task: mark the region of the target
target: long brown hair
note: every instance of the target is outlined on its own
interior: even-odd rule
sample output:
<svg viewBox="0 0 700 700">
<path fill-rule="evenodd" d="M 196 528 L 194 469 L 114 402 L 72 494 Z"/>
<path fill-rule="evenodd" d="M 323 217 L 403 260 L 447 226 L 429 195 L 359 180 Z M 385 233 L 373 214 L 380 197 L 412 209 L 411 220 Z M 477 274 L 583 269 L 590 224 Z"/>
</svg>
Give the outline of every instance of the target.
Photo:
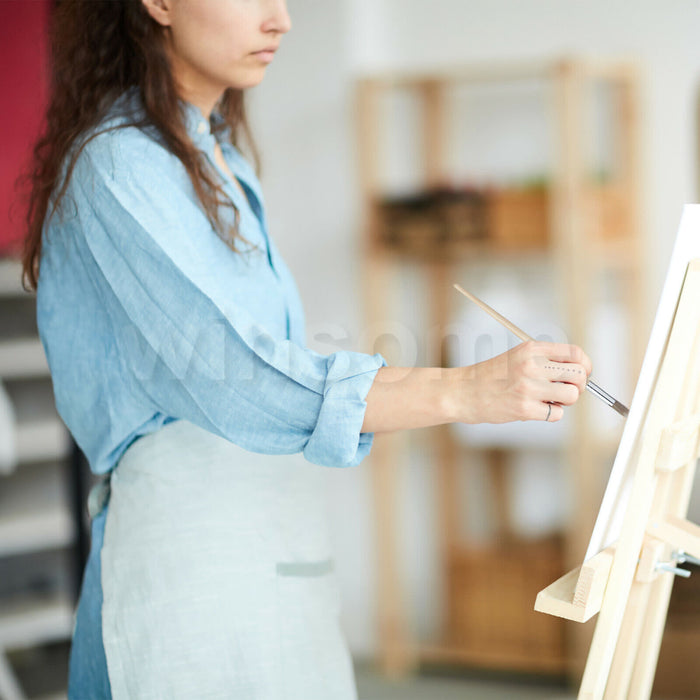
<svg viewBox="0 0 700 700">
<path fill-rule="evenodd" d="M 58 208 L 64 195 L 75 163 L 83 148 L 99 131 L 80 144 L 79 138 L 104 118 L 113 102 L 128 88 L 137 88 L 144 108 L 144 119 L 129 125 L 156 126 L 169 150 L 180 159 L 187 171 L 203 210 L 216 232 L 236 251 L 236 241 L 244 240 L 238 232 L 238 212 L 211 175 L 203 156 L 191 142 L 181 117 L 179 98 L 167 55 L 165 30 L 148 13 L 140 0 L 112 0 L 105 2 L 90 0 L 56 0 L 50 28 L 51 46 L 51 92 L 43 134 L 35 145 L 32 167 L 28 176 L 31 183 L 27 220 L 28 229 L 22 253 L 23 283 L 33 290 L 37 288 L 43 224 Z M 229 127 L 233 144 L 243 136 L 258 168 L 259 162 L 246 118 L 242 91 L 229 88 L 224 92 L 218 107 L 224 122 L 219 128 Z M 235 212 L 234 225 L 226 230 L 219 213 L 220 205 L 230 206 Z M 63 180 L 59 182 L 62 163 L 76 141 L 80 145 L 72 154 Z M 57 192 L 52 211 L 48 212 L 51 195 L 56 188 Z"/>
</svg>

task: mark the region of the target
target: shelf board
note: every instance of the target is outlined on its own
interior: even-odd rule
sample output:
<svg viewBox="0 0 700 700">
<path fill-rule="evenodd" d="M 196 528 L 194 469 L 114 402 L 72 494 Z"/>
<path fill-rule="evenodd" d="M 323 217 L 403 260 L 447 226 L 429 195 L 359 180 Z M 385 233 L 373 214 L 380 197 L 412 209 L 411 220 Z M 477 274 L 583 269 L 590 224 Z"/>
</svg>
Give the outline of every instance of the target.
<svg viewBox="0 0 700 700">
<path fill-rule="evenodd" d="M 20 466 L 14 474 L 3 479 L 0 494 L 0 557 L 15 554 L 68 546 L 75 540 L 75 529 L 66 492 L 64 474 L 65 466 L 59 463 L 42 464 Z"/>
<path fill-rule="evenodd" d="M 0 341 L 0 379 L 18 379 L 45 376 L 49 376 L 49 370 L 42 343 L 38 337 Z"/>
<path fill-rule="evenodd" d="M 514 263 L 531 260 L 532 261 L 545 259 L 554 255 L 553 245 L 537 247 L 533 246 L 511 247 L 499 246 L 487 241 L 476 240 L 448 246 L 443 249 L 408 250 L 399 246 L 391 246 L 378 241 L 370 242 L 368 256 L 388 261 L 426 263 L 460 263 L 477 260 L 486 263 Z M 632 268 L 636 263 L 629 255 L 630 240 L 626 238 L 602 239 L 591 245 L 591 250 L 602 272 L 609 270 L 625 271 Z"/>
<path fill-rule="evenodd" d="M 557 77 L 563 67 L 567 65 L 576 67 L 582 75 L 590 79 L 608 80 L 614 82 L 625 80 L 637 74 L 638 70 L 634 61 L 622 59 L 614 60 L 605 60 L 590 56 L 544 59 L 534 59 L 518 61 L 499 61 L 483 62 L 470 65 L 448 65 L 429 70 L 399 70 L 369 73 L 358 76 L 358 83 L 386 89 L 393 87 L 414 88 L 436 83 L 444 85 L 466 83 L 514 82 L 524 80 L 550 80 Z"/>
<path fill-rule="evenodd" d="M 57 508 L 44 513 L 28 513 L 23 516 L 8 517 L 3 514 L 0 518 L 0 557 L 16 554 L 45 549 L 64 547 L 72 544 L 74 537 L 74 527 L 70 516 L 67 510 Z"/>
<path fill-rule="evenodd" d="M 56 416 L 42 419 L 24 422 L 20 422 L 17 426 L 16 440 L 18 461 L 25 462 L 60 459 L 66 457 L 70 450 L 71 445 L 69 435 L 62 421 Z"/>
<path fill-rule="evenodd" d="M 397 246 L 392 246 L 377 242 L 371 242 L 368 256 L 374 258 L 378 257 L 388 261 L 411 261 L 421 263 L 432 263 L 436 262 L 451 263 L 458 263 L 476 259 L 481 262 L 496 261 L 521 261 L 525 259 L 540 259 L 545 256 L 551 255 L 551 251 L 544 247 L 532 247 L 512 248 L 498 247 L 486 241 L 476 240 L 447 246 L 438 250 L 431 248 L 411 250 Z"/>
<path fill-rule="evenodd" d="M 13 649 L 27 648 L 49 642 L 69 639 L 72 633 L 74 604 L 66 594 L 56 594 L 51 597 L 36 597 L 24 596 L 19 599 L 6 599 L 0 606 L 0 648 Z"/>
<path fill-rule="evenodd" d="M 21 272 L 22 268 L 19 260 L 9 259 L 0 259 L 0 296 L 24 296 L 28 294 L 22 287 L 21 278 Z"/>
<path fill-rule="evenodd" d="M 66 456 L 70 449 L 69 434 L 56 409 L 50 378 L 46 377 L 26 378 L 22 381 L 7 382 L 6 388 L 13 406 L 15 415 L 17 449 L 19 461 L 57 460 Z"/>
</svg>

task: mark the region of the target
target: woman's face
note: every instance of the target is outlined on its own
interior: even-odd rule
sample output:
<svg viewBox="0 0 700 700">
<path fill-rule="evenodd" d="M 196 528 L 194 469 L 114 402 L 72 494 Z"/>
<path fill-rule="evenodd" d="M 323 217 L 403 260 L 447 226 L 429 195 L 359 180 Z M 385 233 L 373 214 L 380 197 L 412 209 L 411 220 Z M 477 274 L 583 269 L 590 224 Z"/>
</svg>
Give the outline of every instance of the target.
<svg viewBox="0 0 700 700">
<path fill-rule="evenodd" d="M 183 97 L 202 107 L 206 104 L 211 108 L 223 91 L 229 87 L 242 89 L 256 85 L 263 79 L 266 67 L 272 60 L 282 36 L 292 27 L 285 0 L 141 0 L 149 13 L 158 22 L 167 28 L 169 53 L 176 81 L 184 93 Z"/>
</svg>

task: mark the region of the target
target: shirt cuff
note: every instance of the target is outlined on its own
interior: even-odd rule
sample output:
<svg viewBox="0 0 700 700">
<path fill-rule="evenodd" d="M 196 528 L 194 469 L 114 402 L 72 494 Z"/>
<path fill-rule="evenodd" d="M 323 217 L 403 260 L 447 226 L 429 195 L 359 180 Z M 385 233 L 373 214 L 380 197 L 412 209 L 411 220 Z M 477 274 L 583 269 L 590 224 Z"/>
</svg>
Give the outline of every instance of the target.
<svg viewBox="0 0 700 700">
<path fill-rule="evenodd" d="M 315 428 L 303 451 L 304 456 L 308 461 L 325 466 L 348 467 L 358 465 L 369 452 L 373 443 L 374 433 L 362 433 L 361 429 L 367 405 L 365 400 L 379 368 L 388 365 L 380 354 L 370 355 L 345 351 L 339 351 L 329 357 L 330 364 L 324 388 L 324 397 Z"/>
</svg>

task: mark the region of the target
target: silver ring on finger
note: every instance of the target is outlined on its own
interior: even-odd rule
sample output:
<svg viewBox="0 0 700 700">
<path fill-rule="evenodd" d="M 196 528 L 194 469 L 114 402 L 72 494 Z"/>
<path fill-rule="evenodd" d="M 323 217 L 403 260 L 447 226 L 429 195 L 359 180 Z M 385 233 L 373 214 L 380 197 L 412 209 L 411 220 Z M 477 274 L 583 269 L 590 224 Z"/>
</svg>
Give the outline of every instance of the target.
<svg viewBox="0 0 700 700">
<path fill-rule="evenodd" d="M 551 417 L 552 404 L 550 403 L 548 403 L 548 408 L 547 415 L 545 419 L 545 421 L 549 421 L 550 415 Z"/>
</svg>

